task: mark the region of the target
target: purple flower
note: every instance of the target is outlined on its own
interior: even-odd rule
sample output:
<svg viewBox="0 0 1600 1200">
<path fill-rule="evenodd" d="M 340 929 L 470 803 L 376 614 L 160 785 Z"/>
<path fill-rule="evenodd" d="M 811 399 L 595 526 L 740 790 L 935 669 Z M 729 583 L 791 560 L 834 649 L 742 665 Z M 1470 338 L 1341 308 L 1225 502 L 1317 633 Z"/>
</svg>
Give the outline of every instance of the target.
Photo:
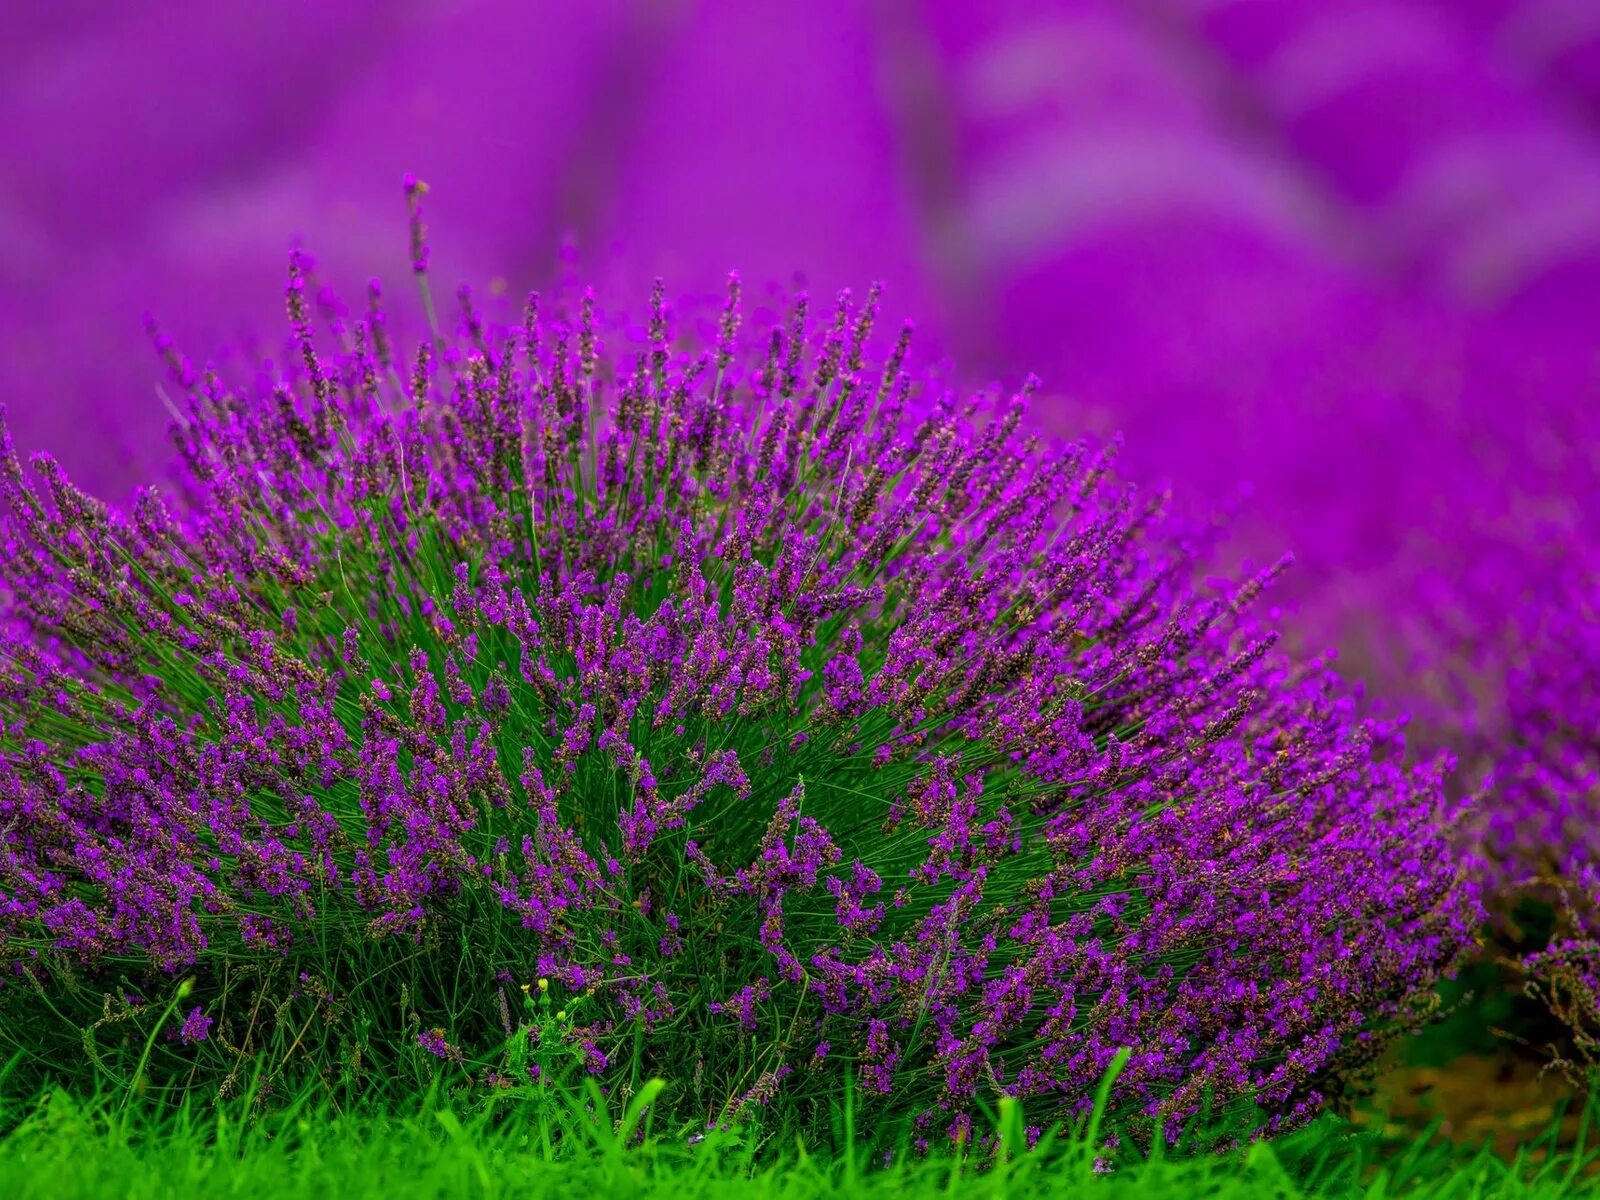
<svg viewBox="0 0 1600 1200">
<path fill-rule="evenodd" d="M 186 1017 L 178 1034 L 183 1043 L 192 1045 L 207 1040 L 210 1030 L 214 1023 L 214 1019 L 204 1014 L 202 1006 L 195 1006 Z"/>
<path fill-rule="evenodd" d="M 417 1045 L 426 1052 L 442 1060 L 452 1062 L 460 1062 L 462 1058 L 461 1050 L 449 1043 L 443 1029 L 434 1028 L 421 1031 L 417 1036 Z"/>
</svg>

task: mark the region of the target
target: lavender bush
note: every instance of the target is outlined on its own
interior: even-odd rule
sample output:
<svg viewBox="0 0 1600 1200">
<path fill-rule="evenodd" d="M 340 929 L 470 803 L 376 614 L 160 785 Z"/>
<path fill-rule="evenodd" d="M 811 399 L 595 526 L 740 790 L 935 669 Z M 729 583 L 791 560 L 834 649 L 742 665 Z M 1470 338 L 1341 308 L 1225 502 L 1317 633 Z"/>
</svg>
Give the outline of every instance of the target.
<svg viewBox="0 0 1600 1200">
<path fill-rule="evenodd" d="M 1523 988 L 1561 1023 L 1563 1033 L 1546 1047 L 1575 1081 L 1600 1065 L 1600 760 L 1600 568 L 1588 546 L 1580 543 L 1532 578 L 1531 594 L 1499 608 L 1506 629 L 1496 630 L 1485 611 L 1480 630 L 1497 632 L 1509 663 L 1496 721 L 1476 734 L 1476 758 L 1488 764 L 1478 830 L 1497 939 L 1514 957 Z"/>
<path fill-rule="evenodd" d="M 1321 661 L 1286 661 L 1258 598 L 1278 567 L 1229 583 L 1200 578 L 1216 530 L 1115 479 L 1109 447 L 1047 445 L 1024 428 L 1028 394 L 960 400 L 909 358 L 910 327 L 879 347 L 876 290 L 818 317 L 804 297 L 748 336 L 737 281 L 700 334 L 680 333 L 658 287 L 642 325 L 604 319 L 586 297 L 551 319 L 533 298 L 520 326 L 487 318 L 464 292 L 460 329 L 405 353 L 373 290 L 359 315 L 316 293 L 309 258 L 294 256 L 288 293 L 294 355 L 232 379 L 196 369 L 167 343 L 182 469 L 171 493 L 143 489 L 124 511 L 88 497 L 44 454 L 25 470 L 5 440 L 5 631 L 0 693 L 0 947 L 8 966 L 0 1022 L 43 1065 L 77 1053 L 111 1076 L 231 1089 L 251 1075 L 356 1086 L 434 1074 L 479 1088 L 535 1088 L 587 1075 L 626 1089 L 652 1074 L 675 1079 L 680 1116 L 716 1122 L 838 1093 L 847 1077 L 879 1108 L 915 1120 L 923 1138 L 965 1137 L 983 1104 L 1016 1096 L 1034 1126 L 1083 1114 L 1120 1049 L 1131 1051 L 1111 1094 L 1119 1115 L 1169 1137 L 1206 1105 L 1263 1107 L 1273 1128 L 1314 1112 L 1332 1075 L 1417 1019 L 1477 925 L 1476 896 L 1447 851 L 1440 762 L 1408 767 L 1398 726 L 1359 718 L 1357 696 Z M 416 224 L 412 264 L 425 285 L 427 252 Z"/>
<path fill-rule="evenodd" d="M 1577 607 L 1550 613 L 1555 628 L 1539 644 L 1545 652 L 1541 660 L 1517 673 L 1512 694 L 1519 740 L 1500 762 L 1503 802 L 1495 806 L 1490 835 L 1508 882 L 1546 896 L 1556 911 L 1555 935 L 1548 945 L 1528 955 L 1521 964 L 1528 992 L 1544 1002 L 1570 1033 L 1566 1066 L 1592 1069 L 1600 1064 L 1600 846 L 1595 823 L 1600 811 L 1600 599 L 1590 574 L 1586 588 L 1574 591 Z"/>
</svg>

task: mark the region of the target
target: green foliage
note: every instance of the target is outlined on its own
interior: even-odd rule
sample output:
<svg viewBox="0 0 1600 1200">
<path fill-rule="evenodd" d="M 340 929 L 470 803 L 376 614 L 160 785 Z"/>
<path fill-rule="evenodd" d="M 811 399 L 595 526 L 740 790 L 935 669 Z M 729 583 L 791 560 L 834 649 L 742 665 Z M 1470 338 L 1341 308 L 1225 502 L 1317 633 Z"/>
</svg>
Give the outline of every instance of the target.
<svg viewBox="0 0 1600 1200">
<path fill-rule="evenodd" d="M 834 1107 L 836 1135 L 826 1147 L 758 1128 L 711 1130 L 701 1139 L 659 1129 L 652 1115 L 667 1084 L 653 1079 L 625 1098 L 607 1098 L 595 1083 L 552 1104 L 519 1097 L 462 1110 L 437 1089 L 411 1102 L 343 1112 L 311 1096 L 263 1109 L 258 1093 L 212 1107 L 130 1105 L 112 1094 L 88 1102 L 58 1091 L 0 1112 L 7 1132 L 0 1140 L 0 1195 L 18 1198 L 116 1195 L 128 1197 L 249 1195 L 254 1200 L 310 1195 L 375 1196 L 396 1200 L 430 1197 L 659 1196 L 682 1200 L 743 1197 L 931 1200 L 935 1197 L 1073 1197 L 1214 1200 L 1271 1196 L 1285 1200 L 1537 1200 L 1600 1195 L 1600 1155 L 1584 1146 L 1558 1148 L 1554 1129 L 1509 1161 L 1426 1137 L 1398 1147 L 1329 1117 L 1282 1139 L 1221 1155 L 1168 1156 L 1109 1164 L 1097 1151 L 1097 1119 L 1078 1130 L 1055 1130 L 1030 1149 L 1016 1105 L 1004 1104 L 985 1137 L 964 1152 L 919 1157 L 856 1128 L 848 1096 Z"/>
</svg>

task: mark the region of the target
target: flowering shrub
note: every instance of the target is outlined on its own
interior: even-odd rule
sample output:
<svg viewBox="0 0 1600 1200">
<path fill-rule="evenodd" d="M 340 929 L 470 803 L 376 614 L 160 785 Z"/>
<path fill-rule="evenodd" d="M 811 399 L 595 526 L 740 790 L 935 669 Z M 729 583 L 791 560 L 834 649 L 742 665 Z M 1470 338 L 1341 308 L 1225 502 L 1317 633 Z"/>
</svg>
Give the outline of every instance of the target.
<svg viewBox="0 0 1600 1200">
<path fill-rule="evenodd" d="M 4 445 L 6 629 L 0 681 L 0 951 L 10 968 L 0 1020 L 47 1056 L 78 1035 L 107 1069 L 174 976 L 193 977 L 199 1004 L 149 1069 L 233 1086 L 248 1071 L 362 1081 L 440 1070 L 482 1086 L 527 1087 L 585 1072 L 624 1085 L 648 1072 L 679 1080 L 682 1111 L 716 1120 L 839 1090 L 848 1074 L 872 1101 L 916 1120 L 925 1137 L 966 1136 L 976 1106 L 1012 1094 L 1036 1124 L 1083 1113 L 1119 1049 L 1131 1048 L 1113 1103 L 1169 1134 L 1208 1102 L 1264 1105 L 1277 1125 L 1314 1111 L 1329 1073 L 1414 1016 L 1472 934 L 1477 902 L 1446 851 L 1438 764 L 1406 767 L 1398 727 L 1358 720 L 1356 696 L 1321 662 L 1286 662 L 1256 601 L 1277 567 L 1232 584 L 1195 582 L 1215 531 L 1116 481 L 1107 449 L 1048 446 L 1023 430 L 1027 394 L 961 401 L 909 364 L 909 327 L 872 363 L 877 292 L 817 323 L 803 297 L 769 331 L 745 335 L 737 280 L 704 338 L 678 336 L 659 288 L 642 328 L 606 324 L 585 298 L 572 314 L 501 326 L 464 301 L 460 331 L 404 356 L 377 300 L 355 319 L 331 301 L 314 329 L 308 259 L 293 259 L 288 297 L 296 360 L 231 383 L 163 348 L 184 396 L 174 434 L 183 465 L 171 499 L 147 488 L 123 512 L 87 497 L 44 455 L 27 472 Z"/>
<path fill-rule="evenodd" d="M 1505 720 L 1509 733 L 1507 743 L 1497 747 L 1495 770 L 1486 789 L 1493 800 L 1486 814 L 1485 844 L 1506 885 L 1555 878 L 1582 885 L 1592 901 L 1600 897 L 1593 884 L 1600 859 L 1600 646 L 1600 594 L 1593 574 L 1584 579 L 1570 570 L 1558 572 L 1545 593 L 1508 612 L 1521 653 L 1515 657 L 1505 682 Z"/>
<path fill-rule="evenodd" d="M 1482 791 L 1481 848 L 1495 931 L 1504 948 L 1516 956 L 1526 992 L 1542 1003 L 1567 1031 L 1550 1049 L 1571 1074 L 1600 1064 L 1600 590 L 1592 554 L 1580 543 L 1570 554 L 1529 577 L 1540 585 L 1498 607 L 1511 660 L 1504 684 L 1501 738 L 1479 730 L 1476 751 L 1489 768 Z M 1529 930 L 1519 918 L 1530 902 L 1549 916 Z"/>
<path fill-rule="evenodd" d="M 1520 982 L 1578 1037 L 1566 1038 L 1533 1008 L 1518 1006 L 1512 1023 L 1515 1040 L 1559 1058 L 1592 1057 L 1600 1024 L 1563 996 L 1597 974 L 1596 934 L 1600 932 L 1600 699 L 1600 562 L 1593 552 L 1600 534 L 1600 479 L 1591 419 L 1580 382 L 1569 377 L 1517 407 L 1498 412 L 1488 402 L 1508 377 L 1493 362 L 1502 349 L 1482 357 L 1472 392 L 1450 418 L 1469 437 L 1453 456 L 1442 455 L 1425 471 L 1432 510 L 1412 509 L 1412 544 L 1369 572 L 1370 594 L 1356 608 L 1390 615 L 1381 625 L 1371 618 L 1367 674 L 1392 685 L 1417 715 L 1410 732 L 1413 745 L 1448 747 L 1462 760 L 1453 787 L 1470 795 L 1471 815 L 1460 826 L 1460 852 L 1484 886 L 1487 957 L 1508 967 L 1507 982 Z"/>
</svg>

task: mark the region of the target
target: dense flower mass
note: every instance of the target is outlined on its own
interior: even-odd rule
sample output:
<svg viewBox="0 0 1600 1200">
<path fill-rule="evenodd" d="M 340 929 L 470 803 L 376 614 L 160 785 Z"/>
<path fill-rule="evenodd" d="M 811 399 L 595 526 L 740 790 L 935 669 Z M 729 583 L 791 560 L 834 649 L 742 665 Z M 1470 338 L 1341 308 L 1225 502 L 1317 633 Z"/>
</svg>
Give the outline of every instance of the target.
<svg viewBox="0 0 1600 1200">
<path fill-rule="evenodd" d="M 1487 764 L 1479 831 L 1495 933 L 1519 958 L 1526 989 L 1566 1027 L 1565 1036 L 1551 1047 L 1568 1068 L 1600 1065 L 1600 564 L 1582 543 L 1535 574 L 1527 595 L 1497 607 L 1505 628 L 1494 632 L 1510 646 L 1501 650 L 1509 662 L 1497 720 L 1476 733 L 1475 758 Z M 1484 612 L 1480 634 L 1495 629 L 1488 612 Z"/>
<path fill-rule="evenodd" d="M 678 1080 L 682 1111 L 718 1121 L 854 1080 L 933 1138 L 965 1135 L 979 1106 L 1012 1094 L 1036 1124 L 1083 1113 L 1121 1047 L 1132 1051 L 1113 1091 L 1119 1110 L 1169 1134 L 1206 1104 L 1263 1105 L 1278 1123 L 1314 1110 L 1330 1073 L 1415 1016 L 1476 925 L 1476 899 L 1447 852 L 1438 764 L 1407 766 L 1398 727 L 1359 719 L 1357 698 L 1322 662 L 1287 662 L 1257 601 L 1277 567 L 1229 583 L 1196 581 L 1217 531 L 1116 480 L 1107 448 L 1047 445 L 1024 429 L 1027 394 L 961 400 L 911 363 L 909 326 L 875 360 L 877 292 L 817 317 L 803 296 L 755 336 L 746 335 L 737 280 L 701 336 L 682 336 L 658 288 L 642 326 L 604 320 L 587 297 L 550 319 L 534 299 L 517 327 L 484 317 L 464 292 L 459 332 L 405 355 L 374 290 L 357 317 L 326 296 L 314 326 L 310 261 L 294 257 L 288 295 L 295 355 L 235 381 L 195 369 L 169 346 L 182 473 L 171 496 L 147 488 L 122 512 L 83 495 L 47 455 L 25 469 L 4 445 L 6 631 L 0 679 L 0 952 L 10 967 L 0 1017 L 47 1053 L 81 1012 L 89 1051 L 115 1065 L 117 1031 L 150 1019 L 180 974 L 195 978 L 197 1007 L 159 1054 L 228 1087 L 249 1070 L 347 1079 L 444 1069 L 487 1086 L 528 1087 L 587 1073 L 624 1085 L 648 1072 Z"/>
<path fill-rule="evenodd" d="M 1555 878 L 1580 887 L 1591 905 L 1600 898 L 1600 821 L 1600 657 L 1600 575 L 1593 572 L 1594 563 L 1584 562 L 1581 575 L 1569 570 L 1556 573 L 1545 594 L 1508 614 L 1515 627 L 1512 636 L 1523 652 L 1514 659 L 1505 684 L 1506 744 L 1498 745 L 1484 738 L 1483 752 L 1496 759 L 1487 790 L 1494 799 L 1485 819 L 1487 849 L 1508 887 Z"/>
<path fill-rule="evenodd" d="M 1416 713 L 1413 742 L 1451 747 L 1461 759 L 1454 786 L 1472 796 L 1472 817 L 1463 824 L 1460 852 L 1483 882 L 1492 959 L 1521 962 L 1519 974 L 1578 1039 L 1566 1038 L 1530 1010 L 1517 1037 L 1568 1061 L 1600 1050 L 1600 992 L 1592 984 L 1600 971 L 1600 672 L 1600 466 L 1586 394 L 1570 380 L 1535 406 L 1494 410 L 1487 401 L 1505 377 L 1487 359 L 1472 391 L 1483 405 L 1458 423 L 1474 435 L 1472 443 L 1428 467 L 1433 503 L 1411 509 L 1412 545 L 1372 572 L 1370 610 L 1383 598 L 1396 617 L 1381 628 L 1369 619 L 1369 674 L 1394 680 Z M 1558 994 L 1583 981 L 1584 1004 Z"/>
</svg>

